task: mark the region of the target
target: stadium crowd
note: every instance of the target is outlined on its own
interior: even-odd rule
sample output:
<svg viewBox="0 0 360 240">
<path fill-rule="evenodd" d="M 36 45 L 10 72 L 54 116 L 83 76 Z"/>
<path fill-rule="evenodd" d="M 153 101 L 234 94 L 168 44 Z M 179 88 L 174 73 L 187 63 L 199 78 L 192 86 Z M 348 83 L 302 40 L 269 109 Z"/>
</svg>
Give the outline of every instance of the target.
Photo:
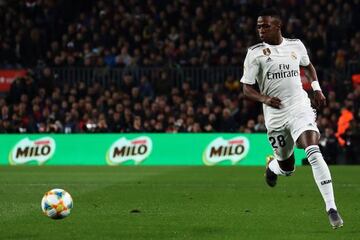
<svg viewBox="0 0 360 240">
<path fill-rule="evenodd" d="M 159 0 L 138 1 L 100 0 L 77 1 L 61 0 L 41 0 L 7 1 L 7 5 L 0 7 L 0 25 L 5 30 L 0 32 L 1 52 L 0 65 L 4 67 L 23 66 L 33 67 L 41 60 L 49 66 L 98 66 L 121 67 L 134 65 L 139 66 L 159 66 L 170 65 L 193 66 L 206 66 L 231 65 L 238 66 L 242 64 L 247 47 L 257 42 L 255 27 L 256 15 L 261 8 L 272 4 L 278 7 L 283 16 L 283 28 L 288 38 L 300 38 L 309 48 L 313 63 L 320 68 L 334 67 L 339 70 L 344 70 L 347 61 L 359 61 L 360 47 L 359 17 L 360 12 L 359 1 L 331 0 L 312 1 L 306 0 L 268 1 L 224 0 L 213 1 L 205 0 L 200 1 L 180 0 L 169 1 Z"/>
<path fill-rule="evenodd" d="M 239 81 L 230 75 L 220 84 L 202 83 L 201 88 L 194 88 L 186 80 L 178 88 L 165 79 L 161 81 L 144 75 L 136 81 L 131 74 L 126 74 L 120 79 L 121 83 L 105 86 L 98 83 L 90 85 L 83 81 L 66 84 L 56 77 L 52 69 L 58 67 L 184 67 L 241 66 L 248 47 L 257 42 L 255 27 L 257 10 L 271 4 L 278 5 L 283 16 L 285 37 L 300 38 L 308 48 L 313 64 L 317 67 L 320 81 L 328 102 L 327 106 L 319 111 L 317 122 L 322 134 L 321 144 L 330 163 L 335 161 L 334 156 L 339 144 L 347 149 L 346 154 L 353 155 L 352 159 L 357 159 L 358 153 L 355 146 L 360 143 L 360 86 L 352 85 L 346 73 L 347 62 L 360 62 L 360 30 L 359 23 L 360 5 L 358 0 L 350 1 L 337 0 L 331 1 L 258 1 L 234 0 L 212 1 L 204 0 L 200 1 L 178 0 L 172 1 L 150 0 L 146 1 L 94 0 L 85 1 L 45 0 L 7 1 L 1 0 L 0 5 L 0 38 L 0 68 L 29 68 L 28 75 L 13 82 L 9 94 L 0 97 L 0 133 L 25 132 L 29 133 L 134 132 L 266 132 L 260 105 L 244 98 Z M 354 120 L 344 122 L 350 126 L 340 129 L 339 123 L 349 113 Z"/>
</svg>

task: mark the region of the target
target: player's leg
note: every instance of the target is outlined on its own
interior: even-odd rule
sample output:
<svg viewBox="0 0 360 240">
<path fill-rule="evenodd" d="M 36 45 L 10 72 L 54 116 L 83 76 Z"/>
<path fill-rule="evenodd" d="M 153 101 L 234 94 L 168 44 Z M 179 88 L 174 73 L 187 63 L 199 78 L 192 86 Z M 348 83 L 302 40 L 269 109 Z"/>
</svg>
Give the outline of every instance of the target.
<svg viewBox="0 0 360 240">
<path fill-rule="evenodd" d="M 343 221 L 337 211 L 333 190 L 332 180 L 330 172 L 328 167 L 321 153 L 318 145 L 319 137 L 319 132 L 312 130 L 306 130 L 300 134 L 297 140 L 297 145 L 301 148 L 305 149 L 306 154 L 309 162 L 312 168 L 314 178 L 317 185 L 324 200 L 326 206 L 326 210 L 329 216 L 330 224 L 335 228 L 341 227 L 343 225 Z"/>
<path fill-rule="evenodd" d="M 292 154 L 289 159 L 284 160 L 280 161 L 276 159 L 272 156 L 267 157 L 267 165 L 265 175 L 266 182 L 270 187 L 274 187 L 276 185 L 277 181 L 277 176 L 291 176 L 291 174 L 295 171 L 294 162 L 295 162 L 294 155 Z"/>
<path fill-rule="evenodd" d="M 272 187 L 276 185 L 277 180 L 277 176 L 289 176 L 296 170 L 294 165 L 295 161 L 293 153 L 294 147 L 294 143 L 288 130 L 276 131 L 269 131 L 268 133 L 269 141 L 273 149 L 274 157 L 270 156 L 267 160 L 267 165 L 265 174 L 265 178 L 268 185 Z"/>
<path fill-rule="evenodd" d="M 290 176 L 295 170 L 295 161 L 294 154 L 293 154 L 287 159 L 283 160 L 279 161 L 280 160 L 275 161 L 270 161 L 269 163 L 269 167 L 272 171 L 278 175 Z M 273 159 L 275 160 L 275 158 Z"/>
</svg>

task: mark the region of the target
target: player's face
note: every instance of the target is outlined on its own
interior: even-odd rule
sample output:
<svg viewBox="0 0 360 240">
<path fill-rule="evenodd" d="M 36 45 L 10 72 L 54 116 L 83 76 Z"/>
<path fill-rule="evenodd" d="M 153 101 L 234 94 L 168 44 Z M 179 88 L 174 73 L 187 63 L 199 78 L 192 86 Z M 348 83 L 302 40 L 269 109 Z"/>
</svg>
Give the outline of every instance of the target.
<svg viewBox="0 0 360 240">
<path fill-rule="evenodd" d="M 273 39 L 276 38 L 279 33 L 280 25 L 278 19 L 275 18 L 270 16 L 259 16 L 257 22 L 257 29 L 260 39 L 265 42 L 273 42 Z"/>
</svg>

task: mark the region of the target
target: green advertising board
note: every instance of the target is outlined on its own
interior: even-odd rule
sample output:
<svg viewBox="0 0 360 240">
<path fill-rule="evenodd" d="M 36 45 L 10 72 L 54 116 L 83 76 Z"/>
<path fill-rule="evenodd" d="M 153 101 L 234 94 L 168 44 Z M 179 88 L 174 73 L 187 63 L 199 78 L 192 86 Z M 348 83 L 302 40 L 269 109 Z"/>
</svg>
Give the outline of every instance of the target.
<svg viewBox="0 0 360 240">
<path fill-rule="evenodd" d="M 264 166 L 266 155 L 272 154 L 272 150 L 268 141 L 266 134 L 147 134 L 142 134 L 34 134 L 0 135 L 0 165 L 19 165 L 23 164 L 34 165 L 138 165 L 234 165 Z M 303 150 L 295 149 L 296 164 L 300 165 L 305 155 Z"/>
</svg>

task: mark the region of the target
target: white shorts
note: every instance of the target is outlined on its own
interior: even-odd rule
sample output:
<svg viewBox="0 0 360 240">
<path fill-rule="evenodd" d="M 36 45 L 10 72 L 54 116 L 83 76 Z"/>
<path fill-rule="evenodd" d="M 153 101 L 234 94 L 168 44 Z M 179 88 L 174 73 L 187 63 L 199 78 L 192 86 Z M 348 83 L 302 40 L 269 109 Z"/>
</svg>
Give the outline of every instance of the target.
<svg viewBox="0 0 360 240">
<path fill-rule="evenodd" d="M 274 129 L 269 128 L 267 133 L 269 141 L 273 149 L 274 155 L 275 158 L 280 161 L 288 159 L 292 155 L 294 151 L 295 144 L 300 135 L 307 130 L 311 130 L 315 131 L 319 133 L 316 123 L 316 114 L 311 107 L 305 107 L 303 106 L 296 109 L 296 111 L 290 112 L 287 115 L 287 119 L 284 119 L 284 123 L 282 127 Z"/>
</svg>

